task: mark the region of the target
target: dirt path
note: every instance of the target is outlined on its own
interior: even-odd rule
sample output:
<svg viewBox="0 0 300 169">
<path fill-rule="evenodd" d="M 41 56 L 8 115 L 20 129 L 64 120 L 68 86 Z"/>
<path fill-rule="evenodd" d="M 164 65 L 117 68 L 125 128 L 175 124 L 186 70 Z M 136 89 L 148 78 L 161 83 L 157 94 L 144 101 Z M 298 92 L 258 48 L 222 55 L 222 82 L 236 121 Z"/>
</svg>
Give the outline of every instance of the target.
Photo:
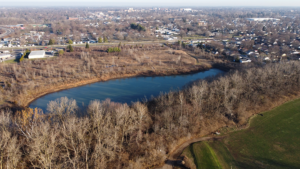
<svg viewBox="0 0 300 169">
<path fill-rule="evenodd" d="M 178 165 L 179 160 L 178 159 L 181 154 L 182 154 L 183 150 L 191 144 L 197 142 L 208 140 L 215 140 L 224 138 L 226 136 L 220 136 L 216 137 L 207 137 L 195 138 L 187 141 L 178 146 L 174 151 L 170 153 L 168 158 L 166 160 L 164 165 L 160 167 L 156 168 L 157 169 L 172 169 L 174 165 L 175 166 Z"/>
</svg>

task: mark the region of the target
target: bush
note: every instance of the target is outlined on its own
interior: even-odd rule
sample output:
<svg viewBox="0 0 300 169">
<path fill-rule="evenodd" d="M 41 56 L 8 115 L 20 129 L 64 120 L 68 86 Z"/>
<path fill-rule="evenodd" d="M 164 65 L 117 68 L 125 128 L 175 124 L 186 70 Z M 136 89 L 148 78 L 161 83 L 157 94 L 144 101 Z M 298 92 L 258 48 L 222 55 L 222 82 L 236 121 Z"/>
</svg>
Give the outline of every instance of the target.
<svg viewBox="0 0 300 169">
<path fill-rule="evenodd" d="M 98 43 L 102 43 L 103 41 L 101 37 L 98 38 Z"/>
<path fill-rule="evenodd" d="M 68 52 L 73 52 L 74 50 L 72 46 L 70 45 L 66 48 L 70 51 Z"/>
<path fill-rule="evenodd" d="M 112 48 L 113 47 L 107 49 L 108 54 L 109 53 L 116 52 L 121 52 L 121 49 L 118 47 L 114 47 Z"/>
<path fill-rule="evenodd" d="M 108 41 L 107 37 L 104 37 L 104 43 L 107 43 Z"/>
<path fill-rule="evenodd" d="M 64 50 L 59 50 L 58 52 L 59 56 L 62 56 L 64 54 Z"/>
<path fill-rule="evenodd" d="M 24 53 L 19 60 L 19 62 L 22 62 L 23 61 L 26 54 L 27 53 Z"/>
<path fill-rule="evenodd" d="M 28 59 L 28 56 L 30 53 L 29 49 L 26 49 L 26 52 L 20 57 L 19 62 L 22 62 L 26 56 Z"/>
<path fill-rule="evenodd" d="M 54 40 L 52 39 L 50 39 L 48 45 L 54 45 Z"/>
<path fill-rule="evenodd" d="M 131 28 L 139 31 L 146 31 L 145 27 L 139 24 L 132 23 L 130 26 Z"/>
</svg>

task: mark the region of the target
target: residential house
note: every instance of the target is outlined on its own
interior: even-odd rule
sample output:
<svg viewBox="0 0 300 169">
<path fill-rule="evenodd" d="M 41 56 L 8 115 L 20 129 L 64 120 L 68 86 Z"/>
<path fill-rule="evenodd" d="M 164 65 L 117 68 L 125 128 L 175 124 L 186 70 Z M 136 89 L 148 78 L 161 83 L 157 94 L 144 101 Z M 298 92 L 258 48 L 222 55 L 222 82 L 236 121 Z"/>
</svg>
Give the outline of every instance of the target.
<svg viewBox="0 0 300 169">
<path fill-rule="evenodd" d="M 240 58 L 240 63 L 250 63 L 252 61 L 248 58 Z"/>
</svg>

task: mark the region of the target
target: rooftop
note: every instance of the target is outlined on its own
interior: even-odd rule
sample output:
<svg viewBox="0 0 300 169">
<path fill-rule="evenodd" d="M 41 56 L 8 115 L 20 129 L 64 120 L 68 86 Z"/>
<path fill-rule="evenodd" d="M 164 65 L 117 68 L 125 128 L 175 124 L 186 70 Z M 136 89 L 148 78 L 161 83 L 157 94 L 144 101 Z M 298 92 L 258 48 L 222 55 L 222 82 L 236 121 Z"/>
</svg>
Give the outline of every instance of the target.
<svg viewBox="0 0 300 169">
<path fill-rule="evenodd" d="M 45 51 L 44 50 L 41 50 L 37 51 L 31 51 L 30 54 L 31 56 L 38 55 L 45 55 Z"/>
</svg>

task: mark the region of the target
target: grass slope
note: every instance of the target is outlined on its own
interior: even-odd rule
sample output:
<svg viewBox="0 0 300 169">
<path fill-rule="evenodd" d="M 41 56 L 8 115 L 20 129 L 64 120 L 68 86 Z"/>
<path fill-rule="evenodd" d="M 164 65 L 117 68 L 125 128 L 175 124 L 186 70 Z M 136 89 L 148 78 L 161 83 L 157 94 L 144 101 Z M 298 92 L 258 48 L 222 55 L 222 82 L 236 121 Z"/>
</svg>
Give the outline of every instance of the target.
<svg viewBox="0 0 300 169">
<path fill-rule="evenodd" d="M 249 128 L 245 130 L 242 130 L 231 133 L 225 139 L 207 143 L 211 148 L 211 151 L 215 152 L 218 159 L 223 168 L 239 168 L 243 169 L 262 168 L 282 169 L 285 168 L 300 168 L 300 99 L 298 99 L 285 104 L 263 114 L 263 116 L 258 115 L 251 120 L 251 124 Z M 193 150 L 195 154 L 203 154 L 203 151 L 208 151 L 202 144 L 206 143 L 194 143 L 193 146 Z M 201 164 L 202 158 L 207 158 L 205 157 L 195 155 L 194 161 L 198 164 Z"/>
<path fill-rule="evenodd" d="M 249 129 L 238 131 L 230 134 L 228 138 L 223 141 L 235 159 L 236 165 L 239 168 L 300 168 L 300 99 L 298 99 L 280 106 L 275 109 L 265 113 L 260 117 L 259 115 L 252 120 Z"/>
<path fill-rule="evenodd" d="M 184 150 L 183 154 L 185 155 L 195 162 L 197 168 L 206 169 L 220 169 L 222 168 L 215 153 L 212 148 L 211 148 L 207 142 L 199 142 L 193 144 Z"/>
</svg>

